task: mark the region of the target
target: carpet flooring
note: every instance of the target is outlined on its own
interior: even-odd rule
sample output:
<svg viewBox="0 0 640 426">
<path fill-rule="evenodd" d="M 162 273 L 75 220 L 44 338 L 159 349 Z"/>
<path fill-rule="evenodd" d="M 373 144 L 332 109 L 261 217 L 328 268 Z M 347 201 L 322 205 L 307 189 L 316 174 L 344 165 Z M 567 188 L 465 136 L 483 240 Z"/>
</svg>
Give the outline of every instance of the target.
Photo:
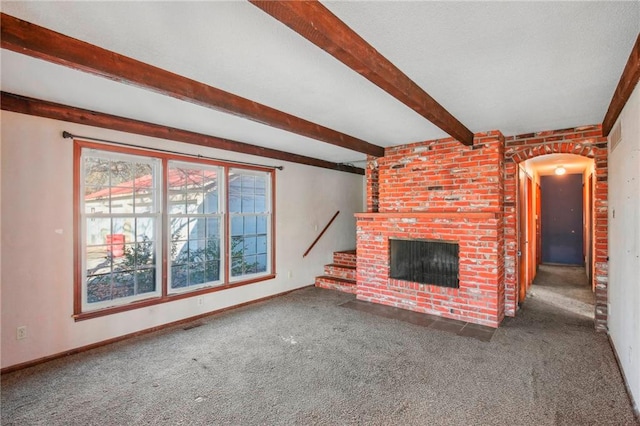
<svg viewBox="0 0 640 426">
<path fill-rule="evenodd" d="M 539 283 L 535 284 L 517 317 L 507 319 L 488 342 L 340 306 L 354 299 L 352 295 L 309 287 L 275 299 L 215 315 L 188 326 L 175 327 L 1 376 L 1 420 L 3 425 L 455 425 L 637 425 L 634 415 L 606 335 L 594 333 L 593 320 L 581 304 L 590 304 L 589 292 L 579 274 L 585 271 L 542 266 Z"/>
</svg>

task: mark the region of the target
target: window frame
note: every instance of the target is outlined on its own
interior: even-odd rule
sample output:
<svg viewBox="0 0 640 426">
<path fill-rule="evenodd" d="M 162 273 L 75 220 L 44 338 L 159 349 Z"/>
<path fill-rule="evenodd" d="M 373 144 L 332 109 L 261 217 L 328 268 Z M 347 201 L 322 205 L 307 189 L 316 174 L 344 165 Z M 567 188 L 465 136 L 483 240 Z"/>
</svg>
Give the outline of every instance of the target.
<svg viewBox="0 0 640 426">
<path fill-rule="evenodd" d="M 135 148 L 76 139 L 74 143 L 73 200 L 74 244 L 74 306 L 73 319 L 79 321 L 202 295 L 272 279 L 276 277 L 276 231 L 275 227 L 276 217 L 276 174 L 273 168 L 256 166 L 170 153 L 144 148 Z M 155 240 L 162 245 L 158 249 L 160 253 L 159 267 L 156 272 L 159 276 L 160 286 L 159 294 L 121 303 L 116 302 L 111 306 L 88 310 L 82 302 L 85 298 L 84 267 L 85 247 L 81 198 L 83 185 L 82 178 L 82 152 L 87 149 L 140 156 L 150 159 L 157 159 L 161 160 L 160 171 L 160 223 L 157 227 L 159 232 Z M 189 164 L 219 167 L 222 172 L 224 190 L 219 192 L 219 204 L 221 208 L 221 241 L 224 245 L 224 253 L 221 257 L 221 280 L 213 284 L 173 293 L 169 287 L 170 260 L 170 247 L 168 181 L 169 161 Z M 235 279 L 231 279 L 230 268 L 230 215 L 228 211 L 228 177 L 231 169 L 237 169 L 267 173 L 267 184 L 270 188 L 268 201 L 271 219 L 268 224 L 267 259 L 267 269 L 265 273 L 248 275 Z"/>
</svg>

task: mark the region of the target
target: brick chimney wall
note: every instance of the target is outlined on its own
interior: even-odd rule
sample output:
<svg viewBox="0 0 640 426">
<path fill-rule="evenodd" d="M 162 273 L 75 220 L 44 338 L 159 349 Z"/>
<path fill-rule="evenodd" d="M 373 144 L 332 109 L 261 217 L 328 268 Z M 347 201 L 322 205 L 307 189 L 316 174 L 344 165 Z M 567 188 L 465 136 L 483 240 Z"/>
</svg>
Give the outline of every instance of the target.
<svg viewBox="0 0 640 426">
<path fill-rule="evenodd" d="M 376 179 L 367 183 L 368 213 L 357 214 L 357 298 L 363 300 L 446 317 L 497 327 L 504 316 L 504 227 L 503 215 L 504 183 L 503 177 L 504 137 L 499 131 L 475 134 L 473 146 L 467 147 L 452 139 L 437 140 L 390 148 L 386 150 L 384 158 L 370 159 L 367 169 L 367 177 Z M 410 239 L 432 239 L 458 242 L 460 249 L 459 275 L 460 287 L 456 289 L 404 281 L 389 278 L 389 238 Z"/>
</svg>

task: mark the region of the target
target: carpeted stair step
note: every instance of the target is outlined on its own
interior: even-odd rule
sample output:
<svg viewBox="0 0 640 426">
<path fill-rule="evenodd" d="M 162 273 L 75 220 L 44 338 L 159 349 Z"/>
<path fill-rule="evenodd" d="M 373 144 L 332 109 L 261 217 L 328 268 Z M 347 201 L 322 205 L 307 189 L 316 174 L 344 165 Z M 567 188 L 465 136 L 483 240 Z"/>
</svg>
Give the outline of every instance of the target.
<svg viewBox="0 0 640 426">
<path fill-rule="evenodd" d="M 329 264 L 324 266 L 324 272 L 326 276 L 336 277 L 346 279 L 352 280 L 356 280 L 356 266 L 351 266 L 332 263 L 334 264 Z"/>
<path fill-rule="evenodd" d="M 356 281 L 354 280 L 335 277 L 323 275 L 323 276 L 316 277 L 315 286 L 318 287 L 328 289 L 335 290 L 347 293 L 356 294 Z"/>
<path fill-rule="evenodd" d="M 351 266 L 356 267 L 356 250 L 346 250 L 334 252 L 333 257 L 333 263 L 347 266 Z"/>
</svg>

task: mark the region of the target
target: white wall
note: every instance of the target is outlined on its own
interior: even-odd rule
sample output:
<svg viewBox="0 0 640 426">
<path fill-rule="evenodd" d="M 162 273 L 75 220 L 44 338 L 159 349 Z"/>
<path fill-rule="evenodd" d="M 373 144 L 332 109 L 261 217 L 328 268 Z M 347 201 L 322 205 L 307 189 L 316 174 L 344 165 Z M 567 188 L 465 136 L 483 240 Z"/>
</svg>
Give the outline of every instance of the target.
<svg viewBox="0 0 640 426">
<path fill-rule="evenodd" d="M 1 271 L 1 364 L 3 368 L 215 310 L 312 284 L 316 275 L 322 274 L 322 265 L 330 262 L 332 251 L 355 248 L 355 213 L 363 210 L 363 177 L 356 175 L 134 135 L 2 111 L 1 152 L 1 264 L 5 266 Z M 271 280 L 205 295 L 203 305 L 198 305 L 194 297 L 98 318 L 76 322 L 73 318 L 73 174 L 72 141 L 61 137 L 63 129 L 75 134 L 233 160 L 285 166 L 284 171 L 276 171 L 276 253 L 277 277 Z M 303 259 L 302 255 L 337 209 L 342 212 L 308 257 Z M 19 341 L 15 338 L 17 326 L 27 326 L 27 338 Z"/>
<path fill-rule="evenodd" d="M 619 357 L 628 384 L 636 404 L 636 410 L 640 401 L 640 85 L 638 85 L 623 110 L 619 120 L 622 124 L 622 140 L 613 151 L 609 153 L 609 258 L 609 284 L 608 288 L 609 312 L 608 326 L 610 335 Z"/>
</svg>

